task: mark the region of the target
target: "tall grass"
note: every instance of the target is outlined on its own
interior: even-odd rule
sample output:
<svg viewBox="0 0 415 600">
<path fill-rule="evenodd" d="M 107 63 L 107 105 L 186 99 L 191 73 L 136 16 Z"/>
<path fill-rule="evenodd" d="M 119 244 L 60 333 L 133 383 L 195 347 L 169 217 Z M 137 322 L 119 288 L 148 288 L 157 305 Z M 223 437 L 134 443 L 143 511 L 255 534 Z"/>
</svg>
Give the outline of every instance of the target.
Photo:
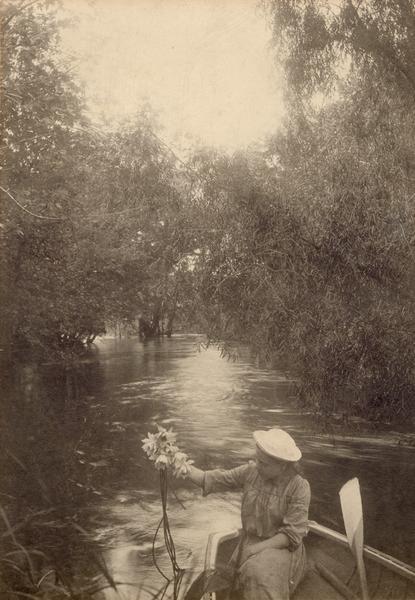
<svg viewBox="0 0 415 600">
<path fill-rule="evenodd" d="M 11 523 L 4 507 L 0 505 L 0 600 L 15 600 L 19 598 L 27 598 L 37 600 L 103 600 L 106 590 L 112 590 L 112 594 L 122 599 L 123 595 L 122 589 L 128 588 L 128 598 L 158 600 L 171 597 L 178 598 L 189 587 L 192 570 L 181 570 L 180 576 L 181 592 L 179 596 L 176 578 L 168 579 L 158 588 L 144 580 L 138 584 L 115 580 L 112 575 L 101 550 L 90 534 L 78 524 L 71 520 L 64 521 L 57 519 L 53 508 L 34 512 L 19 522 Z M 83 571 L 87 570 L 89 574 L 77 570 L 77 561 L 69 562 L 65 556 L 56 551 L 54 540 L 65 532 L 65 537 L 70 538 L 73 554 L 83 556 Z M 36 532 L 37 544 L 30 544 L 26 541 L 33 537 Z"/>
</svg>

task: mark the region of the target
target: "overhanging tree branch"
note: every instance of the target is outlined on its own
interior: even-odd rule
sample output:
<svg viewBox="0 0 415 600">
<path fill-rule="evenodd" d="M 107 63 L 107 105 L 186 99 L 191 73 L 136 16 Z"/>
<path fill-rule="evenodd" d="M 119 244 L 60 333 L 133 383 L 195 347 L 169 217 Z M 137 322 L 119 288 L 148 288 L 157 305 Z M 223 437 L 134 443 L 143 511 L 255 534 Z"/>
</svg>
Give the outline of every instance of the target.
<svg viewBox="0 0 415 600">
<path fill-rule="evenodd" d="M 61 217 L 40 215 L 33 212 L 28 209 L 23 205 L 7 190 L 1 186 L 0 185 L 0 190 L 10 199 L 22 210 L 33 217 L 45 220 L 61 221 L 62 219 Z"/>
</svg>

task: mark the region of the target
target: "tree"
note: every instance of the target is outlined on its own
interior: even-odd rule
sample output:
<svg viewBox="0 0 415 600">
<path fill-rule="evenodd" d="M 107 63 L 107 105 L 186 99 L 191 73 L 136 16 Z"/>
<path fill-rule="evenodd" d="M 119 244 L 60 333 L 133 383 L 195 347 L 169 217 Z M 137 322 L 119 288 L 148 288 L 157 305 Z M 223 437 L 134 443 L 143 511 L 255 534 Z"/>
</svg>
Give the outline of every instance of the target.
<svg viewBox="0 0 415 600">
<path fill-rule="evenodd" d="M 15 342 L 41 343 L 41 338 L 47 336 L 47 323 L 58 307 L 65 263 L 63 250 L 71 238 L 72 228 L 69 215 L 76 209 L 76 201 L 82 181 L 81 157 L 87 144 L 85 135 L 86 121 L 83 116 L 82 95 L 66 70 L 66 65 L 60 63 L 57 51 L 60 23 L 53 5 L 45 1 L 36 3 L 10 2 L 3 3 L 1 19 L 2 49 L 2 96 L 0 120 L 2 147 L 2 183 L 1 292 L 3 312 L 2 343 L 8 350 Z"/>
<path fill-rule="evenodd" d="M 394 86 L 396 91 L 413 96 L 415 83 L 414 56 L 414 7 L 412 2 L 405 0 L 342 0 L 335 5 L 327 0 L 296 0 L 292 2 L 285 0 L 266 0 L 264 4 L 270 15 L 273 29 L 273 40 L 277 48 L 285 70 L 290 88 L 301 95 L 301 100 L 317 91 L 323 91 L 334 85 L 344 81 L 345 73 L 359 74 L 373 83 L 380 81 Z"/>
<path fill-rule="evenodd" d="M 415 391 L 413 337 L 414 276 L 412 255 L 415 236 L 415 224 L 413 215 L 414 113 L 412 78 L 415 25 L 413 9 L 407 2 L 343 2 L 333 14 L 332 3 L 269 1 L 268 5 L 274 27 L 274 39 L 287 76 L 288 117 L 283 131 L 270 140 L 265 151 L 250 152 L 244 157 L 212 162 L 203 169 L 212 179 L 204 185 L 205 204 L 212 228 L 220 217 L 223 231 L 210 240 L 199 264 L 201 295 L 207 307 L 213 340 L 243 340 L 254 346 L 258 352 L 295 373 L 301 381 L 300 395 L 305 404 L 320 413 L 364 414 L 374 419 L 404 418 L 413 408 L 412 398 Z M 320 95 L 331 93 L 329 100 L 323 103 Z"/>
<path fill-rule="evenodd" d="M 134 120 L 125 123 L 122 128 L 106 135 L 90 161 L 90 177 L 88 187 L 88 213 L 79 225 L 82 236 L 96 247 L 96 277 L 100 282 L 106 323 L 124 323 L 139 329 L 144 337 L 162 334 L 165 326 L 167 333 L 171 333 L 172 322 L 181 302 L 183 282 L 186 278 L 187 268 L 186 257 L 194 251 L 195 236 L 189 228 L 189 202 L 186 192 L 185 178 L 177 164 L 177 159 L 158 137 L 156 124 L 148 110 L 144 109 Z"/>
<path fill-rule="evenodd" d="M 182 273 L 186 279 L 185 255 L 192 247 L 192 234 L 186 230 L 186 183 L 173 154 L 159 139 L 149 110 L 145 107 L 135 119 L 115 131 L 95 130 L 85 116 L 81 90 L 75 84 L 58 48 L 60 22 L 54 5 L 45 0 L 34 4 L 6 3 L 2 16 L 3 52 L 3 97 L 1 118 L 2 156 L 2 264 L 1 291 L 4 319 L 1 339 L 5 348 L 34 349 L 51 352 L 77 350 L 103 332 L 106 326 L 121 323 L 136 326 L 139 315 L 148 322 L 150 336 L 159 334 L 164 320 L 169 333 L 180 299 Z"/>
</svg>

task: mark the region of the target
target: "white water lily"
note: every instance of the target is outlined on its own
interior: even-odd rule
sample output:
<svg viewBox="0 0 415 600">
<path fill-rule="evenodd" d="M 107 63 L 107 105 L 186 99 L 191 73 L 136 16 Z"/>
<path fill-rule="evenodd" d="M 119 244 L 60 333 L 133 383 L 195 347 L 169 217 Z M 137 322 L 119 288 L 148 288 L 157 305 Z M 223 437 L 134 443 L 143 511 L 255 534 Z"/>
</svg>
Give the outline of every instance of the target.
<svg viewBox="0 0 415 600">
<path fill-rule="evenodd" d="M 175 461 L 180 462 L 182 462 L 187 459 L 187 455 L 184 453 L 180 451 L 177 451 L 175 455 Z"/>
<path fill-rule="evenodd" d="M 157 425 L 158 432 L 154 434 L 148 432 L 148 437 L 143 439 L 142 447 L 149 459 L 155 463 L 155 467 L 159 470 L 171 468 L 175 477 L 184 477 L 188 474 L 189 466 L 194 462 L 189 460 L 187 455 L 179 449 L 176 443 L 177 434 L 172 431 L 171 429 L 167 430 L 161 426 Z"/>
<path fill-rule="evenodd" d="M 150 459 L 151 460 L 155 460 L 155 456 L 157 452 L 158 443 L 157 434 L 154 434 L 148 433 L 148 437 L 143 440 L 142 439 L 143 443 L 142 447 Z"/>
</svg>

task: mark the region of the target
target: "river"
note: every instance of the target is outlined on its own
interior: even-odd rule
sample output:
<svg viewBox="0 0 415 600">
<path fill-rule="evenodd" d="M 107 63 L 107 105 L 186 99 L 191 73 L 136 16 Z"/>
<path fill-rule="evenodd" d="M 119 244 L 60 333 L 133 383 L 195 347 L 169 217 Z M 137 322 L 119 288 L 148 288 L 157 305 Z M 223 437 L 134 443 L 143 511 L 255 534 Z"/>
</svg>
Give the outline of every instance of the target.
<svg viewBox="0 0 415 600">
<path fill-rule="evenodd" d="M 346 435 L 320 432 L 312 415 L 299 411 L 292 396 L 292 383 L 285 374 L 259 367 L 246 350 L 241 349 L 236 360 L 223 359 L 215 348 L 200 349 L 198 336 L 177 335 L 171 338 L 143 343 L 135 339 L 98 339 L 91 356 L 75 365 L 45 364 L 41 367 L 26 366 L 3 384 L 4 403 L 3 418 L 2 461 L 7 473 L 3 495 L 13 499 L 14 518 L 20 518 L 30 504 L 65 507 L 83 527 L 87 528 L 101 547 L 105 563 L 119 585 L 122 598 L 130 600 L 146 595 L 144 589 L 158 589 L 164 581 L 153 566 L 152 540 L 161 516 L 157 474 L 141 450 L 141 439 L 158 424 L 177 431 L 179 444 L 200 468 L 233 467 L 249 459 L 254 451 L 251 433 L 256 429 L 281 426 L 291 433 L 303 451 L 303 470 L 312 487 L 311 517 L 342 532 L 338 489 L 354 475 L 360 479 L 364 507 L 366 543 L 393 554 L 410 563 L 415 564 L 415 515 L 412 507 L 415 494 L 415 448 L 409 435 L 401 436 L 390 429 L 370 434 L 352 430 Z M 239 495 L 231 493 L 204 497 L 190 482 L 172 481 L 168 508 L 179 566 L 198 570 L 203 551 L 209 531 L 239 526 Z M 163 571 L 170 571 L 160 534 L 155 543 L 157 561 Z M 71 555 L 71 537 L 67 536 L 59 551 Z M 117 597 L 111 590 L 105 593 L 107 598 Z"/>
</svg>

